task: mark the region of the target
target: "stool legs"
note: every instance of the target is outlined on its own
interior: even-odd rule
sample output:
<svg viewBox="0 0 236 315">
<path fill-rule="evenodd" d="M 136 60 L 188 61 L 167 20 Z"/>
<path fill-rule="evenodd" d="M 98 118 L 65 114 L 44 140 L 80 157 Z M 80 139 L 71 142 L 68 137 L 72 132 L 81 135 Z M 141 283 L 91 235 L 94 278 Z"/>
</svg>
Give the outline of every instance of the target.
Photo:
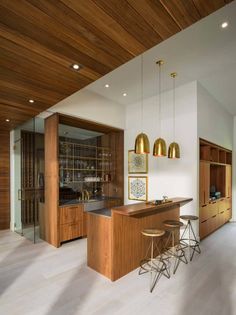
<svg viewBox="0 0 236 315">
<path fill-rule="evenodd" d="M 175 274 L 177 270 L 180 263 L 181 262 L 185 263 L 186 264 L 188 263 L 184 250 L 181 243 L 175 244 L 175 236 L 177 229 L 172 228 L 174 229 L 169 230 L 169 238 L 168 236 L 165 248 L 166 246 L 167 257 L 173 257 L 174 259 L 173 275 L 174 274 Z M 170 248 L 169 246 L 170 242 L 172 246 Z"/>
<path fill-rule="evenodd" d="M 196 252 L 200 254 L 201 252 L 199 242 L 197 239 L 192 226 L 191 220 L 188 220 L 187 224 L 180 240 L 180 241 L 185 247 L 189 249 L 189 258 L 191 262 L 192 260 L 195 252 Z M 188 234 L 188 239 L 186 236 L 187 232 Z M 191 250 L 192 248 L 192 252 L 191 254 Z"/>
<path fill-rule="evenodd" d="M 153 238 L 155 237 L 151 237 L 151 241 L 148 248 L 145 259 L 142 260 L 140 264 L 139 275 L 149 272 L 150 274 L 150 292 L 152 292 L 157 282 L 161 276 L 162 275 L 167 276 L 165 277 L 170 278 L 170 275 L 168 271 L 167 266 L 165 262 L 162 258 L 162 254 L 161 254 L 159 249 L 160 241 L 158 242 Z M 157 252 L 158 256 L 155 255 L 155 251 Z M 149 254 L 150 251 L 150 256 Z"/>
</svg>

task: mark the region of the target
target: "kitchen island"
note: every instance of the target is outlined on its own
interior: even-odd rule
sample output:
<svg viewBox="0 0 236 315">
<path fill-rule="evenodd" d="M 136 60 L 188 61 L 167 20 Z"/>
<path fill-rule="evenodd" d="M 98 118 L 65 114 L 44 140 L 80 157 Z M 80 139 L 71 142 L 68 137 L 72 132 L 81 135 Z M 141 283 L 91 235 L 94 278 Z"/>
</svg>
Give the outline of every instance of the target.
<svg viewBox="0 0 236 315">
<path fill-rule="evenodd" d="M 145 256 L 148 246 L 148 239 L 142 236 L 141 231 L 146 228 L 163 228 L 162 222 L 169 219 L 178 221 L 179 217 L 180 207 L 193 200 L 190 198 L 172 198 L 163 203 L 157 205 L 153 202 L 132 204 L 124 206 L 116 207 L 110 209 L 102 209 L 99 211 L 92 211 L 87 213 L 87 235 L 88 239 L 87 244 L 88 249 L 87 251 L 88 255 L 87 260 L 88 266 L 110 279 L 114 281 L 120 278 L 138 267 L 140 262 Z"/>
</svg>

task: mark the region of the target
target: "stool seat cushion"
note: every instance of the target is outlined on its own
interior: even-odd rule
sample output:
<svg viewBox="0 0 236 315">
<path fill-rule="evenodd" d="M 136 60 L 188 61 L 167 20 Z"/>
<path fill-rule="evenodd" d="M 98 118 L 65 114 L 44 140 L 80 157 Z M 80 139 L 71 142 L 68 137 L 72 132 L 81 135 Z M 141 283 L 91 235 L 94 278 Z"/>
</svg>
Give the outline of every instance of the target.
<svg viewBox="0 0 236 315">
<path fill-rule="evenodd" d="M 151 237 L 160 237 L 164 235 L 165 233 L 165 231 L 164 230 L 154 229 L 144 229 L 142 232 L 143 235 Z"/>
<path fill-rule="evenodd" d="M 183 220 L 198 220 L 198 216 L 190 215 L 182 215 L 179 217 Z"/>
<path fill-rule="evenodd" d="M 183 223 L 181 221 L 173 220 L 166 220 L 162 223 L 167 227 L 174 228 L 179 228 L 183 226 Z"/>
</svg>

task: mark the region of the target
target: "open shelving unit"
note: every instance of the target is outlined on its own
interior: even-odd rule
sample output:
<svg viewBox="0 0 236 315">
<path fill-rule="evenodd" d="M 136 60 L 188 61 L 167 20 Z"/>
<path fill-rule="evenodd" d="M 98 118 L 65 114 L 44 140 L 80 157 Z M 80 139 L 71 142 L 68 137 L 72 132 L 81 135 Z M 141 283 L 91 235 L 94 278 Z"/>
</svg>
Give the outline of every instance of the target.
<svg viewBox="0 0 236 315">
<path fill-rule="evenodd" d="M 115 176 L 115 170 L 112 159 L 112 155 L 111 151 L 109 147 L 96 146 L 78 143 L 70 141 L 66 141 L 60 140 L 59 145 L 59 158 L 60 180 L 63 184 L 76 183 L 107 183 L 111 181 L 111 178 Z"/>
<path fill-rule="evenodd" d="M 232 153 L 231 151 L 216 145 L 204 140 L 200 140 L 200 160 L 215 163 L 232 165 Z"/>
<path fill-rule="evenodd" d="M 232 216 L 232 153 L 231 151 L 212 143 L 202 139 L 200 139 L 200 163 L 199 186 L 199 225 L 200 237 L 201 239 L 213 232 L 218 228 L 230 220 Z M 216 196 L 216 192 L 221 192 Z"/>
</svg>

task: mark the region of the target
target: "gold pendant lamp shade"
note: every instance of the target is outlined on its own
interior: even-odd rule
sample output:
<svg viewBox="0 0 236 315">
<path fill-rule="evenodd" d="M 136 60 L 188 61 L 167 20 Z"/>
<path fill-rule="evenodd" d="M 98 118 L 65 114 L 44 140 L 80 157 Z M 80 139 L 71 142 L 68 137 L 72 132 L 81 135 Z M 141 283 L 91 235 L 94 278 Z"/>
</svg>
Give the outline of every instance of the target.
<svg viewBox="0 0 236 315">
<path fill-rule="evenodd" d="M 150 152 L 150 146 L 148 137 L 143 131 L 139 134 L 138 134 L 135 140 L 135 146 L 134 150 L 136 154 L 149 154 Z M 143 55 L 141 55 L 141 126 L 143 130 Z"/>
<path fill-rule="evenodd" d="M 166 156 L 166 144 L 164 139 L 160 138 L 158 138 L 155 142 L 153 148 L 153 156 L 159 157 Z"/>
<path fill-rule="evenodd" d="M 172 159 L 176 159 L 180 158 L 180 151 L 179 144 L 175 142 L 175 78 L 177 75 L 177 73 L 173 72 L 175 73 L 171 73 L 171 77 L 173 78 L 173 125 L 174 141 L 169 145 L 168 152 L 168 158 Z"/>
<path fill-rule="evenodd" d="M 173 159 L 180 158 L 180 149 L 178 143 L 174 142 L 173 142 L 169 145 L 168 154 L 168 158 Z"/>
<path fill-rule="evenodd" d="M 160 137 L 159 138 L 155 140 L 153 148 L 153 156 L 158 157 L 162 157 L 166 156 L 166 144 L 164 139 Z M 161 132 L 161 67 L 164 63 L 164 61 L 162 60 L 160 60 L 155 63 L 159 66 L 159 120 L 160 134 Z"/>
<path fill-rule="evenodd" d="M 150 146 L 148 137 L 145 133 L 141 133 L 136 137 L 135 144 L 135 153 L 138 154 L 146 154 L 150 153 Z"/>
</svg>

